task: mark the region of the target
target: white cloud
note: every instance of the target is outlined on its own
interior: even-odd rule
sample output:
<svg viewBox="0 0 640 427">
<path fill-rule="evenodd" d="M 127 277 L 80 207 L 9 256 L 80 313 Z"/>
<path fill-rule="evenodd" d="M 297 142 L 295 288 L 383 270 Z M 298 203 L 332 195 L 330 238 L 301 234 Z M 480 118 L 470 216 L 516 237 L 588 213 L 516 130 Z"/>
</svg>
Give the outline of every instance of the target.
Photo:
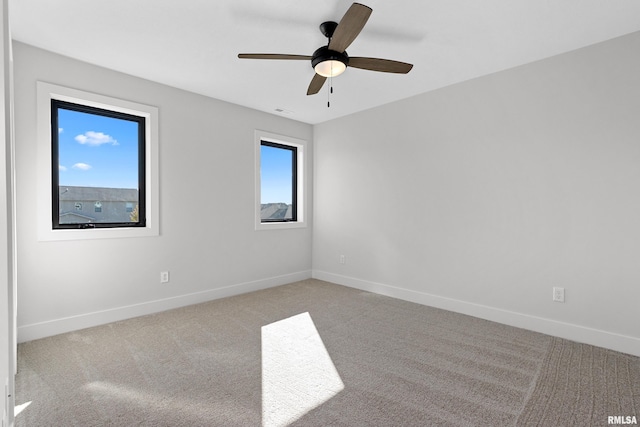
<svg viewBox="0 0 640 427">
<path fill-rule="evenodd" d="M 59 134 L 63 133 L 64 131 L 65 130 L 61 127 L 59 128 L 58 129 Z"/>
<path fill-rule="evenodd" d="M 59 165 L 59 171 L 67 171 L 67 168 L 65 166 L 61 165 Z"/>
<path fill-rule="evenodd" d="M 76 141 L 81 144 L 85 144 L 91 146 L 99 146 L 104 144 L 119 145 L 117 141 L 109 135 L 99 132 L 92 131 L 88 131 L 83 134 L 75 136 Z"/>
<path fill-rule="evenodd" d="M 77 163 L 72 166 L 75 169 L 86 171 L 90 169 L 91 169 L 91 165 L 90 165 L 83 163 Z"/>
</svg>

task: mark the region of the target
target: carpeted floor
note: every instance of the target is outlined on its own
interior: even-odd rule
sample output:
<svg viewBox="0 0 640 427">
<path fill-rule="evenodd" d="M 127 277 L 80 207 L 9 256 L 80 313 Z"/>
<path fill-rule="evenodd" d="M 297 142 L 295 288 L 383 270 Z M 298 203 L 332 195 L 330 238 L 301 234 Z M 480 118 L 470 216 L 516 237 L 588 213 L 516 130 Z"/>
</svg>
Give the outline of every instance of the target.
<svg viewBox="0 0 640 427">
<path fill-rule="evenodd" d="M 520 425 L 559 426 L 607 426 L 609 416 L 640 416 L 640 358 L 315 280 L 305 281 L 21 344 L 18 349 L 18 374 L 16 378 L 16 404 L 24 407 L 16 418 L 16 426 L 434 426 L 497 426 Z"/>
</svg>

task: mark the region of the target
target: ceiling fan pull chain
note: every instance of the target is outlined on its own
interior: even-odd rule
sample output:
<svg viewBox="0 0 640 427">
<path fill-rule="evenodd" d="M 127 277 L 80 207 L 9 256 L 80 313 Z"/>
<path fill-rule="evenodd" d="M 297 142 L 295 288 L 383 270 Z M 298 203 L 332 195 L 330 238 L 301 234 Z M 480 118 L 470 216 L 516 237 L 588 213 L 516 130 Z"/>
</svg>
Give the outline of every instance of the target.
<svg viewBox="0 0 640 427">
<path fill-rule="evenodd" d="M 332 81 L 332 77 L 330 75 L 329 80 L 329 85 L 328 95 L 327 108 L 330 108 L 330 97 L 331 93 L 333 93 Z"/>
</svg>

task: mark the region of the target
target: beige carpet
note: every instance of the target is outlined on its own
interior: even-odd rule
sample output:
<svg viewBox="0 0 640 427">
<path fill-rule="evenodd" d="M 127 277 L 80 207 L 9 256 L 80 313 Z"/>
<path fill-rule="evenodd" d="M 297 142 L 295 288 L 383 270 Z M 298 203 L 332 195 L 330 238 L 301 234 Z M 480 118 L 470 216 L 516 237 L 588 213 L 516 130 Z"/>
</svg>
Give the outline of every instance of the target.
<svg viewBox="0 0 640 427">
<path fill-rule="evenodd" d="M 305 281 L 26 343 L 19 345 L 16 403 L 24 407 L 16 419 L 16 426 L 447 426 L 498 426 L 521 425 L 560 426 L 606 426 L 611 415 L 640 416 L 640 358 L 551 337 L 470 317 L 314 280 Z"/>
</svg>

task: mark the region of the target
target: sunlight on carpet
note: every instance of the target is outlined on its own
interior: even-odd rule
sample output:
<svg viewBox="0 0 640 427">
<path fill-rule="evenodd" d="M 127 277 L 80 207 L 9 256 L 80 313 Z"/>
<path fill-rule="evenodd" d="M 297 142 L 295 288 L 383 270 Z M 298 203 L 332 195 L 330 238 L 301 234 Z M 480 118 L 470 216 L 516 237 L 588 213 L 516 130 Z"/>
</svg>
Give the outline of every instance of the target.
<svg viewBox="0 0 640 427">
<path fill-rule="evenodd" d="M 262 427 L 286 426 L 327 401 L 344 389 L 344 385 L 308 312 L 261 327 L 262 359 Z"/>
<path fill-rule="evenodd" d="M 86 390 L 97 396 L 102 395 L 128 402 L 135 405 L 144 406 L 160 407 L 160 401 L 161 402 L 167 399 L 163 396 L 155 396 L 149 393 L 136 390 L 127 386 L 100 381 L 94 381 L 85 386 Z"/>
<path fill-rule="evenodd" d="M 14 410 L 14 417 L 16 417 L 32 403 L 32 401 L 30 401 L 23 404 L 17 405 L 15 405 Z"/>
<path fill-rule="evenodd" d="M 198 402 L 188 398 L 182 399 L 174 395 L 167 395 L 150 392 L 146 390 L 140 390 L 120 384 L 101 381 L 94 381 L 84 386 L 84 389 L 90 393 L 94 399 L 99 400 L 106 397 L 106 398 L 118 400 L 127 404 L 129 408 L 136 407 L 147 410 L 151 409 L 157 413 L 174 413 L 179 410 L 196 418 L 199 416 L 200 410 L 198 406 Z"/>
</svg>

